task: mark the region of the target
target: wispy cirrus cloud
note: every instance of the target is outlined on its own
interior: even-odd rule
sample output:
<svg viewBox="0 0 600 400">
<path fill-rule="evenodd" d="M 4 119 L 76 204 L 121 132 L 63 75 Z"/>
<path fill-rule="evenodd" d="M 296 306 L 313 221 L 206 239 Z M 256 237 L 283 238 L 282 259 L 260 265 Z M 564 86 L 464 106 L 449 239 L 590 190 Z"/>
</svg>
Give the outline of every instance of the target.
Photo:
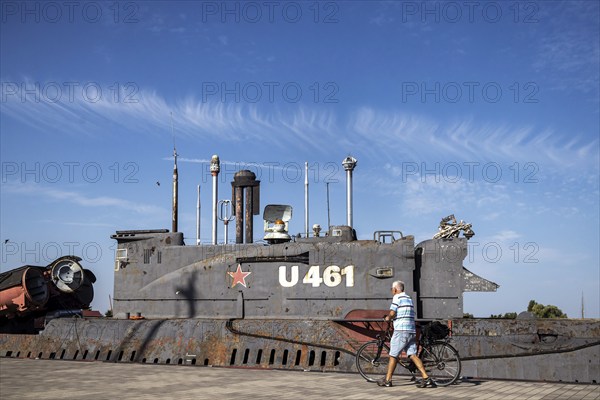
<svg viewBox="0 0 600 400">
<path fill-rule="evenodd" d="M 501 124 L 475 120 L 471 115 L 447 121 L 395 110 L 382 110 L 364 106 L 350 111 L 348 116 L 338 114 L 331 109 L 300 105 L 286 108 L 264 107 L 260 104 L 205 102 L 193 97 L 170 101 L 153 91 L 139 90 L 131 97 L 131 92 L 122 94 L 117 102 L 109 95 L 92 102 L 75 97 L 72 101 L 49 102 L 41 93 L 38 101 L 24 101 L 18 96 L 9 96 L 3 100 L 2 115 L 14 118 L 38 130 L 67 134 L 105 135 L 114 128 L 141 135 L 164 135 L 170 133 L 170 113 L 175 119 L 176 135 L 197 140 L 210 140 L 226 144 L 244 143 L 250 141 L 263 144 L 262 148 L 301 149 L 324 155 L 336 148 L 344 152 L 359 148 L 363 157 L 388 162 L 398 159 L 416 161 L 427 159 L 432 160 L 537 162 L 558 168 L 573 167 L 597 167 L 599 142 L 596 135 L 585 133 L 578 137 L 555 131 L 550 127 L 516 126 L 507 121 Z"/>
<path fill-rule="evenodd" d="M 113 128 L 124 129 L 128 132 L 146 135 L 163 135 L 171 132 L 170 113 L 174 116 L 176 135 L 196 139 L 209 139 L 226 143 L 238 143 L 251 140 L 281 147 L 301 147 L 313 150 L 322 150 L 322 146 L 315 138 L 334 140 L 336 121 L 333 113 L 314 110 L 299 106 L 292 111 L 279 111 L 263 112 L 254 104 L 238 103 L 206 102 L 190 97 L 169 102 L 163 97 L 152 91 L 140 90 L 135 86 L 123 90 L 115 102 L 113 96 L 104 96 L 92 100 L 76 97 L 69 100 L 54 101 L 43 94 L 45 86 L 30 80 L 26 80 L 16 86 L 32 89 L 38 87 L 37 93 L 25 96 L 21 93 L 5 96 L 1 112 L 36 130 L 70 134 L 106 135 Z M 97 85 L 107 92 L 110 85 Z"/>
<path fill-rule="evenodd" d="M 130 211 L 140 214 L 150 215 L 165 212 L 163 208 L 155 206 L 108 196 L 96 196 L 98 197 L 87 196 L 75 191 L 69 190 L 58 189 L 36 184 L 22 183 L 11 183 L 9 182 L 2 185 L 3 194 L 10 194 L 34 196 L 40 198 L 58 200 L 79 206 L 86 207 L 99 207 L 116 208 L 121 210 Z"/>
<path fill-rule="evenodd" d="M 530 126 L 513 126 L 507 122 L 500 125 L 487 122 L 476 122 L 471 116 L 453 121 L 439 121 L 426 117 L 418 116 L 395 111 L 380 111 L 365 107 L 357 111 L 347 127 L 360 138 L 376 140 L 382 150 L 381 154 L 395 154 L 397 159 L 415 161 L 431 159 L 442 162 L 452 160 L 457 161 L 534 162 L 547 164 L 557 167 L 566 167 L 579 165 L 598 166 L 598 138 L 592 139 L 561 134 L 548 128 L 541 129 Z"/>
</svg>

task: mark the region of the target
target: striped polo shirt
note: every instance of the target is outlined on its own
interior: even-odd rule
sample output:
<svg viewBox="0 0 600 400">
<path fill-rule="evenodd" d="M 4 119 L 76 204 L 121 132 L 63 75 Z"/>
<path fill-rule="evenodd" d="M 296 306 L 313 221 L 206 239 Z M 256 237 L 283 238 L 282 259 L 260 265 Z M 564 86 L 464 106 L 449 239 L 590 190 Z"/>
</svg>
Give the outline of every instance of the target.
<svg viewBox="0 0 600 400">
<path fill-rule="evenodd" d="M 415 313 L 412 298 L 403 292 L 398 294 L 394 295 L 390 309 L 396 312 L 396 316 L 394 320 L 394 330 L 411 332 L 415 334 Z"/>
</svg>

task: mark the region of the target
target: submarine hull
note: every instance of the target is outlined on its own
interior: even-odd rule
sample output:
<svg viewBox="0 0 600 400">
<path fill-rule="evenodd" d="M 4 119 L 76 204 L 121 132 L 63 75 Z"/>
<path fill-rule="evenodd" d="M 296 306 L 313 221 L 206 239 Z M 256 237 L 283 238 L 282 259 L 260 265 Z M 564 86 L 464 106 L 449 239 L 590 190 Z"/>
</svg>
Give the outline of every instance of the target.
<svg viewBox="0 0 600 400">
<path fill-rule="evenodd" d="M 114 318 L 56 318 L 49 320 L 38 334 L 0 334 L 0 357 L 16 357 L 113 362 L 356 372 L 355 353 L 361 345 L 386 329 L 382 319 L 389 306 L 389 290 L 393 281 L 404 280 L 406 292 L 413 297 L 419 323 L 440 319 L 452 327 L 451 343 L 458 351 L 463 363 L 462 374 L 466 377 L 594 383 L 600 382 L 600 320 L 548 319 L 463 319 L 462 296 L 464 291 L 495 291 L 498 285 L 474 274 L 461 265 L 467 254 L 467 239 L 455 237 L 426 240 L 416 245 L 412 236 L 389 237 L 388 233 L 376 232 L 373 240 L 357 240 L 350 226 L 331 227 L 326 237 L 304 238 L 285 243 L 193 246 L 185 246 L 182 234 L 164 230 L 118 231 L 112 236 L 118 244 L 115 256 Z"/>
<path fill-rule="evenodd" d="M 10 357 L 136 363 L 307 370 L 337 372 L 356 372 L 354 355 L 359 346 L 384 327 L 379 321 L 309 321 L 272 319 L 236 320 L 193 319 L 127 320 L 101 318 L 63 318 L 50 321 L 43 332 L 37 335 L 0 334 L 0 357 Z M 453 331 L 451 344 L 458 350 L 462 360 L 462 375 L 466 377 L 564 382 L 597 383 L 600 376 L 600 320 L 529 320 L 458 319 L 448 321 Z"/>
</svg>

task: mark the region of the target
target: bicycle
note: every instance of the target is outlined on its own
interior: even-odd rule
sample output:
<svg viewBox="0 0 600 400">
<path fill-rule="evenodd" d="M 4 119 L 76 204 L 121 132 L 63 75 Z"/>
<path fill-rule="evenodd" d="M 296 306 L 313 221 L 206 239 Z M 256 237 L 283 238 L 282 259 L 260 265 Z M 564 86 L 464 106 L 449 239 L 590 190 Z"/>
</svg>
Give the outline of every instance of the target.
<svg viewBox="0 0 600 400">
<path fill-rule="evenodd" d="M 452 384 L 459 378 L 461 370 L 461 362 L 457 350 L 449 344 L 450 336 L 438 340 L 427 333 L 428 329 L 423 329 L 424 334 L 419 337 L 417 355 L 421 360 L 427 373 L 435 382 L 437 386 L 447 386 Z M 368 382 L 375 382 L 387 373 L 389 355 L 389 343 L 393 330 L 393 326 L 390 322 L 385 333 L 377 335 L 375 340 L 364 343 L 357 352 L 355 360 L 358 371 Z M 410 358 L 404 358 L 397 356 L 398 364 L 411 372 L 415 381 L 415 374 L 418 370 Z"/>
</svg>

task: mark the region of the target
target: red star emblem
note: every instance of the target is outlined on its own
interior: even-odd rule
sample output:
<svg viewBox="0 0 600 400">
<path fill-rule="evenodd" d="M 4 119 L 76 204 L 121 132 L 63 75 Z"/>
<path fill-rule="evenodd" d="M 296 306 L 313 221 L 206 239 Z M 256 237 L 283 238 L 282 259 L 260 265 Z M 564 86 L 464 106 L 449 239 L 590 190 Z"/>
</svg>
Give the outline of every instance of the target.
<svg viewBox="0 0 600 400">
<path fill-rule="evenodd" d="M 232 288 L 239 283 L 245 287 L 247 287 L 246 285 L 245 278 L 252 273 L 250 271 L 246 272 L 242 271 L 241 266 L 241 264 L 238 264 L 237 269 L 235 272 L 227 272 L 227 274 L 231 276 L 233 278 L 231 288 Z"/>
</svg>

